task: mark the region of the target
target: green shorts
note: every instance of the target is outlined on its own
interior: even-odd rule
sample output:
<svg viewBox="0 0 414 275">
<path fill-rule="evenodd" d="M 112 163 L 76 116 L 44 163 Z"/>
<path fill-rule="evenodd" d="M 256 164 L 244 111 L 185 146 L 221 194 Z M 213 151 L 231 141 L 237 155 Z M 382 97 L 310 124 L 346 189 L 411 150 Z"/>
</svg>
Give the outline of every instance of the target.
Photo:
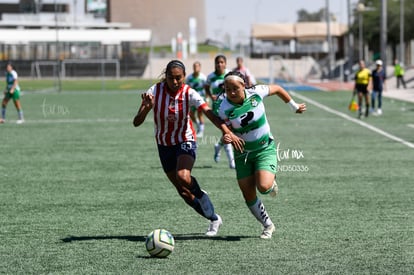
<svg viewBox="0 0 414 275">
<path fill-rule="evenodd" d="M 5 98 L 9 100 L 9 99 L 18 100 L 20 99 L 20 91 L 19 89 L 15 89 L 13 93 L 14 94 L 10 94 L 10 92 L 8 91 L 6 92 L 5 97 Z"/>
<path fill-rule="evenodd" d="M 274 141 L 271 141 L 268 146 L 262 149 L 255 151 L 241 153 L 235 150 L 235 157 L 236 171 L 237 179 L 240 179 L 254 175 L 256 171 L 265 170 L 270 172 L 276 175 L 277 167 L 277 157 L 275 145 Z"/>
</svg>

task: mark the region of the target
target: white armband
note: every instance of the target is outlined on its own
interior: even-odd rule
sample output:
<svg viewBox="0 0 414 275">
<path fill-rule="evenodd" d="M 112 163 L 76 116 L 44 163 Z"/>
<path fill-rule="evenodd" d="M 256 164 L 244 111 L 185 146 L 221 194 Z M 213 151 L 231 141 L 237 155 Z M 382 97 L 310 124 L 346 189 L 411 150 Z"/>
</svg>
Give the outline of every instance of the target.
<svg viewBox="0 0 414 275">
<path fill-rule="evenodd" d="M 299 107 L 296 102 L 292 99 L 287 103 L 291 109 L 295 112 L 299 109 Z"/>
</svg>

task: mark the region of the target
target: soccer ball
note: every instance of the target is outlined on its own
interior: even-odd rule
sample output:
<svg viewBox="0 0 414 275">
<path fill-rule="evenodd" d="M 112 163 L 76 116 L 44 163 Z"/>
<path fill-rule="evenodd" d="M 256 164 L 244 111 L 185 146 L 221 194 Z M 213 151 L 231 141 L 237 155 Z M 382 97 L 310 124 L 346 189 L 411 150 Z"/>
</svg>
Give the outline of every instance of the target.
<svg viewBox="0 0 414 275">
<path fill-rule="evenodd" d="M 151 256 L 156 257 L 162 258 L 166 257 L 171 254 L 174 249 L 175 242 L 174 238 L 170 232 L 164 229 L 156 229 L 150 233 L 147 237 L 145 242 L 146 248 L 146 249 Z"/>
</svg>

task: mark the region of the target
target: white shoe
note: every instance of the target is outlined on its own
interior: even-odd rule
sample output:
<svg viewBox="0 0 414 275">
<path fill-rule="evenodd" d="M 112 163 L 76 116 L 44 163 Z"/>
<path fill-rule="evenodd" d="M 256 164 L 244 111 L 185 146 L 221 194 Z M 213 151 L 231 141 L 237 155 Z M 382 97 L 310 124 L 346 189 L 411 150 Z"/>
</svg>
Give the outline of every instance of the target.
<svg viewBox="0 0 414 275">
<path fill-rule="evenodd" d="M 276 180 L 274 180 L 272 190 L 269 194 L 271 197 L 276 197 L 278 193 L 279 189 L 278 191 L 278 186 Z"/>
<path fill-rule="evenodd" d="M 17 124 L 21 124 L 24 123 L 24 119 L 20 119 L 16 121 Z"/>
<path fill-rule="evenodd" d="M 203 136 L 203 131 L 202 133 L 201 131 L 197 133 L 196 136 L 198 138 L 202 138 Z"/>
<path fill-rule="evenodd" d="M 266 227 L 264 227 L 262 234 L 260 236 L 261 239 L 271 239 L 272 237 L 273 232 L 275 231 L 275 227 L 274 224 L 272 224 Z"/>
<path fill-rule="evenodd" d="M 233 160 L 231 160 L 229 164 L 230 169 L 235 169 L 236 168 L 235 161 Z"/>
<path fill-rule="evenodd" d="M 214 160 L 217 164 L 220 160 L 220 154 L 221 146 L 220 144 L 216 144 L 214 147 L 215 152 L 214 155 Z"/>
<path fill-rule="evenodd" d="M 216 236 L 218 232 L 219 228 L 222 224 L 222 220 L 220 216 L 217 214 L 216 214 L 218 218 L 217 220 L 213 221 L 210 222 L 208 229 L 206 233 L 207 236 Z"/>
<path fill-rule="evenodd" d="M 377 115 L 382 115 L 382 110 L 380 109 L 377 110 Z"/>
<path fill-rule="evenodd" d="M 203 195 L 199 200 L 201 208 L 202 209 L 205 216 L 205 217 L 209 218 L 213 216 L 214 213 L 213 206 L 206 192 L 203 191 L 204 194 Z"/>
</svg>

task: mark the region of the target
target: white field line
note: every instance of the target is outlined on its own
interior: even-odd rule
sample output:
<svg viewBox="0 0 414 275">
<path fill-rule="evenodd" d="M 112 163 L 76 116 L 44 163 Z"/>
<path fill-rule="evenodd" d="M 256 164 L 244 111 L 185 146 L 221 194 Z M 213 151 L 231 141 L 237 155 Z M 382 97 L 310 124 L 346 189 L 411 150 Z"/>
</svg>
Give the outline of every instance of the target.
<svg viewBox="0 0 414 275">
<path fill-rule="evenodd" d="M 326 106 L 320 103 L 302 95 L 300 95 L 292 91 L 290 91 L 291 94 L 298 98 L 299 98 L 308 104 L 311 104 L 327 112 L 334 114 L 343 118 L 349 121 L 353 122 L 362 126 L 381 135 L 390 139 L 396 141 L 409 147 L 414 149 L 414 143 L 412 143 L 403 139 L 393 135 L 380 129 L 362 121 L 360 119 L 354 118 L 344 113 L 337 111 Z"/>
<path fill-rule="evenodd" d="M 22 96 L 35 96 L 48 94 L 61 95 L 110 95 L 131 94 L 136 94 L 138 95 L 145 92 L 145 90 L 118 90 L 110 91 L 112 90 L 98 91 L 63 91 L 59 92 L 54 90 L 39 90 L 35 91 L 23 91 L 19 94 Z"/>
<path fill-rule="evenodd" d="M 414 128 L 414 124 L 407 124 L 408 127 L 413 128 Z"/>
<path fill-rule="evenodd" d="M 58 124 L 69 123 L 119 123 L 123 123 L 130 122 L 132 126 L 132 118 L 131 120 L 121 119 L 41 119 L 39 120 L 25 120 L 24 124 L 25 123 L 32 124 L 53 124 L 60 123 Z M 11 123 L 16 122 L 14 121 L 8 121 L 6 122 Z"/>
</svg>

